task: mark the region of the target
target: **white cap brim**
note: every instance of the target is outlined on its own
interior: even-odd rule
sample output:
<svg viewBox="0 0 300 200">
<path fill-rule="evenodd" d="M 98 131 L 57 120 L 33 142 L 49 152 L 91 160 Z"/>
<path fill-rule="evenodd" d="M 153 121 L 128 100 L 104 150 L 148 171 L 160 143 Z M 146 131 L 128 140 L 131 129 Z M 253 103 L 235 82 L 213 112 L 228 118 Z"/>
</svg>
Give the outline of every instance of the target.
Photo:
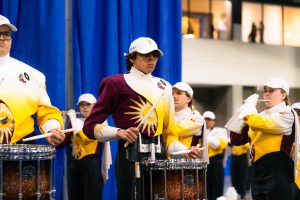
<svg viewBox="0 0 300 200">
<path fill-rule="evenodd" d="M 294 103 L 293 105 L 292 103 L 292 108 L 295 109 L 299 109 L 300 111 L 300 103 Z"/>
<path fill-rule="evenodd" d="M 158 51 L 159 52 L 161 56 L 163 56 L 163 52 L 159 49 L 155 49 L 151 50 L 147 49 L 141 49 L 137 51 L 135 51 L 141 54 L 147 54 L 154 51 Z"/>
<path fill-rule="evenodd" d="M 10 31 L 16 32 L 17 30 L 17 29 L 14 25 L 5 23 L 4 24 L 0 24 L 0 26 L 3 25 L 9 26 L 8 27 L 12 30 Z"/>
<path fill-rule="evenodd" d="M 264 88 L 267 87 L 273 88 L 276 89 L 283 89 L 287 94 L 288 96 L 289 94 L 289 87 L 287 83 L 283 80 L 279 78 L 275 78 L 271 79 L 266 83 L 263 85 L 257 86 L 257 90 L 260 91 L 264 91 Z"/>
</svg>

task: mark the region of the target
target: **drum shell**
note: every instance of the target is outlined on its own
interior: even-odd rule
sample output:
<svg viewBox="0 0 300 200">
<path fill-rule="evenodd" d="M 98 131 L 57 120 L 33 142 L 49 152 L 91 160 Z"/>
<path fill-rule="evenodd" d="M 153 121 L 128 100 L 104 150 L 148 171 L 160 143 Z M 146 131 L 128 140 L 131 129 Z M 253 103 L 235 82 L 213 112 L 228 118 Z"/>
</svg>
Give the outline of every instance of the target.
<svg viewBox="0 0 300 200">
<path fill-rule="evenodd" d="M 55 150 L 54 147 L 43 145 L 15 144 L 17 145 L 0 145 L 0 162 L 1 166 L 0 170 L 1 178 L 0 176 L 1 181 L 0 188 L 4 200 L 17 199 L 21 196 L 25 200 L 33 199 L 37 199 L 38 195 L 41 199 L 50 199 L 51 192 L 54 188 L 54 179 L 51 177 L 53 173 L 53 164 L 52 160 L 54 157 Z"/>
<path fill-rule="evenodd" d="M 158 200 L 163 199 L 168 199 L 172 200 L 179 199 L 191 200 L 198 199 L 206 199 L 206 171 L 207 163 L 199 160 L 192 160 L 180 159 L 178 160 L 158 160 L 153 163 L 142 163 L 143 175 L 142 181 L 143 183 L 143 199 L 147 200 L 154 199 Z"/>
</svg>

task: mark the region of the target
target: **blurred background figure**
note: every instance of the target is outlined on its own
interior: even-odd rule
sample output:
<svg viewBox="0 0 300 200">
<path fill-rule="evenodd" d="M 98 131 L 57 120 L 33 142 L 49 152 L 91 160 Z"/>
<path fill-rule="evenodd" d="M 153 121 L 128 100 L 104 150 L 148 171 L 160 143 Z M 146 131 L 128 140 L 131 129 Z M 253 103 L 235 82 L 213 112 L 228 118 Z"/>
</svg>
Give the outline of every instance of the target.
<svg viewBox="0 0 300 200">
<path fill-rule="evenodd" d="M 218 35 L 218 39 L 224 40 L 228 39 L 228 24 L 227 20 L 228 21 L 226 13 L 223 13 L 221 16 L 220 21 L 219 19 L 217 27 Z"/>
<path fill-rule="evenodd" d="M 215 127 L 216 121 L 216 117 L 214 113 L 210 111 L 205 111 L 203 114 L 203 118 L 205 119 L 207 131 L 208 152 L 209 158 L 209 163 L 207 169 L 207 194 L 208 200 L 215 200 L 219 197 L 223 195 L 224 179 L 224 161 L 226 148 L 228 144 L 228 139 L 227 130 L 219 127 Z"/>
<path fill-rule="evenodd" d="M 251 43 L 256 43 L 257 29 L 257 28 L 254 22 L 252 24 L 251 30 L 248 37 L 248 41 Z"/>
<path fill-rule="evenodd" d="M 259 38 L 260 43 L 264 43 L 264 25 L 263 21 L 260 21 L 259 27 L 258 29 L 260 40 Z"/>
<path fill-rule="evenodd" d="M 213 23 L 211 22 L 209 26 L 209 35 L 210 33 L 209 37 L 212 39 L 214 39 L 214 35 L 215 29 Z"/>
<path fill-rule="evenodd" d="M 231 146 L 231 156 L 230 169 L 232 186 L 235 188 L 241 199 L 244 199 L 246 194 L 247 187 L 247 183 L 249 172 L 249 158 L 248 153 L 249 147 L 249 143 L 245 143 L 247 144 L 237 146 L 230 144 Z"/>
<path fill-rule="evenodd" d="M 205 121 L 204 119 L 197 110 L 193 110 L 193 89 L 187 83 L 183 82 L 177 82 L 172 88 L 172 94 L 174 99 L 175 109 L 175 116 L 176 122 L 185 126 L 188 126 L 190 120 L 199 122 L 199 126 L 201 127 L 199 132 L 191 135 L 185 132 L 184 135 L 179 135 L 179 141 L 187 147 L 196 146 L 198 143 L 200 146 L 205 148 L 201 151 L 201 159 L 208 161 L 207 144 L 206 140 L 205 127 Z"/>
<path fill-rule="evenodd" d="M 300 102 L 295 102 L 297 103 L 292 104 L 292 107 L 296 112 L 298 116 L 299 124 L 300 122 L 300 117 L 299 119 L 300 113 Z"/>
<path fill-rule="evenodd" d="M 296 188 L 295 190 L 296 196 L 296 200 L 300 200 L 300 175 L 299 170 L 300 172 L 300 166 L 299 162 L 298 162 L 296 167 L 298 171 L 298 173 L 296 177 L 295 178 L 295 182 L 297 187 L 294 188 Z M 298 141 L 299 139 L 299 134 L 300 136 L 299 130 L 300 132 L 299 127 L 298 127 L 300 123 L 300 102 L 297 102 L 293 104 L 292 105 L 293 110 L 296 112 L 298 118 L 298 126 L 297 125 L 297 124 L 295 124 L 298 129 L 297 128 L 298 132 Z M 299 144 L 298 143 L 298 149 L 299 148 Z M 298 150 L 299 153 L 299 149 Z"/>
</svg>

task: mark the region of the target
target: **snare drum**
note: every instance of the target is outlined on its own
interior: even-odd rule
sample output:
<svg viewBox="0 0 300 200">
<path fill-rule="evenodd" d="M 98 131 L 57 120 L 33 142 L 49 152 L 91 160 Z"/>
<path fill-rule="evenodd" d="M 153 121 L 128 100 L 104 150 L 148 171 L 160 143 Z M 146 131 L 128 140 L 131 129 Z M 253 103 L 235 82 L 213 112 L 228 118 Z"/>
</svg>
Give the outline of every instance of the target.
<svg viewBox="0 0 300 200">
<path fill-rule="evenodd" d="M 0 144 L 0 199 L 8 200 L 25 199 L 54 199 L 55 190 L 54 185 L 54 163 L 53 159 L 55 155 L 55 148 L 51 146 L 45 145 L 17 144 Z"/>
<path fill-rule="evenodd" d="M 206 199 L 206 175 L 207 163 L 198 159 L 194 160 L 188 159 L 172 159 L 170 160 L 158 160 L 153 163 L 149 162 L 143 162 L 141 166 L 143 175 L 142 179 L 143 185 L 143 199 L 148 200 L 176 200 L 180 199 L 189 200 L 201 200 Z"/>
</svg>

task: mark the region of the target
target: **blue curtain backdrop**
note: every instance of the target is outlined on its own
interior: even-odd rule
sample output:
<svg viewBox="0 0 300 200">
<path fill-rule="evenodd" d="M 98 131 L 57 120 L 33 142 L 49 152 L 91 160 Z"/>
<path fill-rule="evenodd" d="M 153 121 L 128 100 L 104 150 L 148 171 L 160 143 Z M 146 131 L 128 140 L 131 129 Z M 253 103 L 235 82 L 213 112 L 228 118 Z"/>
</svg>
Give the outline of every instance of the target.
<svg viewBox="0 0 300 200">
<path fill-rule="evenodd" d="M 173 84 L 181 79 L 181 1 L 177 0 L 108 0 L 72 0 L 73 57 L 74 103 L 80 94 L 90 92 L 97 96 L 98 87 L 102 78 L 118 73 L 126 72 L 124 53 L 128 51 L 130 43 L 138 37 L 145 36 L 153 38 L 164 53 L 155 70 L 154 75 L 161 77 Z M 24 1 L 14 0 L 0 0 L 0 12 L 6 16 L 16 25 L 19 30 L 13 37 L 13 44 L 11 55 L 43 72 L 47 79 L 47 89 L 53 105 L 64 111 L 66 107 L 65 102 L 65 40 L 65 3 L 61 0 L 28 0 Z M 56 163 L 56 186 L 57 192 L 56 199 L 61 199 L 63 163 L 63 152 L 57 152 Z M 114 166 L 111 167 L 109 180 L 105 186 L 103 193 L 103 199 L 116 199 L 114 171 Z M 116 142 L 111 142 L 112 151 L 114 159 L 117 148 Z"/>
<path fill-rule="evenodd" d="M 65 34 L 64 27 L 65 29 L 65 6 L 64 1 L 58 0 L 27 0 L 23 1 L 15 0 L 0 0 L 0 12 L 5 16 L 18 28 L 17 32 L 13 34 L 13 39 L 12 43 L 11 56 L 26 63 L 44 73 L 46 77 L 47 90 L 53 104 L 60 109 L 65 109 L 65 46 L 64 42 Z M 56 154 L 56 199 L 61 199 L 62 178 L 63 168 L 63 151 L 58 151 Z M 41 144 L 46 140 L 40 140 Z"/>
<path fill-rule="evenodd" d="M 90 92 L 97 96 L 98 87 L 100 82 L 103 78 L 117 73 L 126 72 L 125 60 L 123 53 L 127 52 L 131 42 L 138 37 L 145 36 L 151 37 L 157 42 L 160 49 L 164 52 L 164 56 L 160 60 L 154 72 L 154 75 L 161 77 L 173 84 L 181 79 L 181 0 L 89 0 L 73 0 L 73 55 L 74 89 L 75 99 L 84 92 Z M 103 192 L 103 199 L 107 200 L 116 199 L 115 181 L 114 174 L 114 166 L 110 171 L 110 178 L 106 185 Z M 111 142 L 113 157 L 114 158 L 117 148 L 116 142 Z"/>
</svg>

